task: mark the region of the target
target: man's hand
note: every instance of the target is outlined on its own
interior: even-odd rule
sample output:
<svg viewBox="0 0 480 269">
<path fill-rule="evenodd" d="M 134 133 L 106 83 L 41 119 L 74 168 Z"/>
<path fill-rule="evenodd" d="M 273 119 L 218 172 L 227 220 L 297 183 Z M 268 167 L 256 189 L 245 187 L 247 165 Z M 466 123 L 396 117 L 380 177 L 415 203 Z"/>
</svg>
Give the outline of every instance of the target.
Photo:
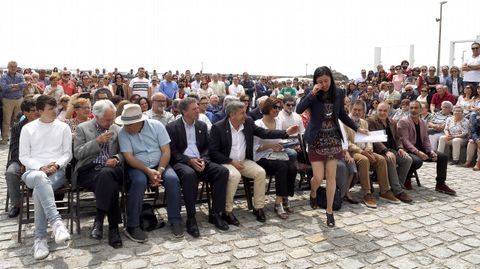
<svg viewBox="0 0 480 269">
<path fill-rule="evenodd" d="M 41 167 L 40 170 L 44 172 L 45 174 L 49 175 L 53 174 L 57 172 L 57 164 L 54 162 L 52 162 L 48 164 Z"/>
<path fill-rule="evenodd" d="M 112 138 L 113 134 L 111 131 L 107 131 L 101 134 L 96 138 L 96 142 L 100 145 L 100 144 L 104 144 L 106 143 Z"/>
<path fill-rule="evenodd" d="M 424 161 L 428 159 L 428 155 L 422 152 L 423 151 L 419 151 L 415 154 Z"/>
<path fill-rule="evenodd" d="M 154 187 L 158 187 L 162 181 L 161 177 L 161 173 L 158 171 L 154 169 L 149 168 L 148 171 L 147 175 L 149 179 L 150 186 Z"/>
<path fill-rule="evenodd" d="M 292 125 L 294 126 L 289 126 L 291 127 L 287 128 L 286 133 L 291 136 L 292 135 L 298 133 L 299 127 L 298 125 Z"/>
<path fill-rule="evenodd" d="M 111 167 L 113 168 L 117 166 L 119 162 L 116 158 L 110 158 L 105 162 L 105 166 L 107 167 Z"/>
<path fill-rule="evenodd" d="M 396 163 L 396 158 L 395 154 L 389 151 L 386 154 L 387 161 L 389 161 L 393 163 Z"/>
<path fill-rule="evenodd" d="M 446 134 L 446 139 L 447 141 L 451 141 L 454 137 L 450 134 L 448 134 L 447 136 Z"/>
<path fill-rule="evenodd" d="M 283 146 L 281 144 L 275 143 L 277 144 L 271 144 L 265 145 L 268 147 L 266 148 L 271 148 L 272 150 L 276 152 L 283 151 Z"/>
<path fill-rule="evenodd" d="M 436 162 L 438 158 L 438 156 L 433 150 L 430 154 L 430 158 L 431 156 L 432 161 Z"/>
<path fill-rule="evenodd" d="M 399 149 L 398 152 L 400 156 L 400 157 L 405 158 L 407 156 L 407 152 L 405 150 L 401 149 Z"/>
<path fill-rule="evenodd" d="M 361 154 L 365 156 L 369 159 L 370 164 L 375 164 L 376 162 L 376 160 L 372 152 L 371 152 L 367 150 L 363 150 Z"/>
<path fill-rule="evenodd" d="M 193 169 L 198 172 L 202 172 L 205 168 L 205 163 L 202 159 L 196 158 L 191 158 L 189 162 Z"/>
<path fill-rule="evenodd" d="M 369 134 L 368 130 L 362 128 L 358 128 L 357 131 L 357 132 L 362 134 L 367 135 Z"/>
<path fill-rule="evenodd" d="M 354 161 L 354 160 L 351 156 L 348 151 L 345 151 L 345 162 L 351 164 L 349 163 L 353 163 Z"/>
<path fill-rule="evenodd" d="M 243 161 L 233 160 L 232 159 L 231 165 L 233 165 L 237 170 L 241 170 L 245 168 L 244 167 Z"/>
</svg>

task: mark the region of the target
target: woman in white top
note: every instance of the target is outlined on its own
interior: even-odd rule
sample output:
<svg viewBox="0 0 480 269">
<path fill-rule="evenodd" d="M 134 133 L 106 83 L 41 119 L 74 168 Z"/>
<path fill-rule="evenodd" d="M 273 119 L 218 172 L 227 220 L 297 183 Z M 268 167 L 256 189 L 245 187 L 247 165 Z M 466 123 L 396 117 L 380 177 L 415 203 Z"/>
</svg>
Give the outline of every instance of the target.
<svg viewBox="0 0 480 269">
<path fill-rule="evenodd" d="M 463 110 L 464 116 L 468 118 L 471 112 L 475 110 L 474 100 L 476 96 L 476 92 L 474 96 L 472 93 L 473 93 L 470 85 L 467 85 L 464 90 L 462 95 L 459 96 L 458 100 L 456 105 L 457 105 L 463 108 Z"/>
<path fill-rule="evenodd" d="M 58 85 L 58 83 L 59 77 L 55 75 L 51 75 L 50 78 L 50 85 L 47 86 L 42 94 L 50 96 L 55 98 L 57 103 L 59 103 L 60 99 L 60 97 L 64 95 L 64 91 L 62 86 Z"/>
<path fill-rule="evenodd" d="M 274 209 L 279 218 L 284 219 L 288 218 L 288 214 L 293 212 L 288 200 L 288 196 L 293 196 L 295 180 L 297 172 L 296 167 L 296 152 L 292 149 L 284 148 L 281 143 L 281 139 L 261 139 L 254 136 L 254 159 L 259 165 L 263 167 L 268 175 L 275 175 L 275 180 L 276 196 Z M 267 98 L 261 111 L 264 115 L 262 119 L 255 121 L 256 125 L 266 129 L 277 130 L 282 130 L 281 120 L 277 118 L 279 112 L 282 108 L 280 100 L 274 97 Z"/>
<path fill-rule="evenodd" d="M 199 97 L 200 96 L 205 96 L 209 97 L 213 94 L 213 90 L 209 87 L 207 82 L 202 81 L 200 85 L 200 88 L 197 93 Z"/>
<path fill-rule="evenodd" d="M 453 160 L 451 164 L 454 165 L 458 165 L 459 163 L 460 152 L 461 146 L 467 143 L 468 139 L 469 132 L 470 126 L 469 121 L 464 117 L 463 112 L 463 107 L 456 105 L 453 110 L 453 117 L 449 117 L 446 122 L 444 130 L 444 135 L 440 137 L 438 148 L 438 152 L 445 152 L 445 145 L 452 145 L 452 156 Z"/>
<path fill-rule="evenodd" d="M 417 98 L 416 100 L 421 103 L 425 103 L 426 105 L 427 101 L 428 93 L 429 90 L 427 85 L 425 84 L 421 87 L 420 94 Z"/>
<path fill-rule="evenodd" d="M 243 87 L 240 83 L 239 85 L 240 80 L 238 76 L 237 76 L 233 78 L 233 82 L 228 88 L 228 95 L 232 95 L 238 97 L 246 93 L 245 92 Z"/>
</svg>

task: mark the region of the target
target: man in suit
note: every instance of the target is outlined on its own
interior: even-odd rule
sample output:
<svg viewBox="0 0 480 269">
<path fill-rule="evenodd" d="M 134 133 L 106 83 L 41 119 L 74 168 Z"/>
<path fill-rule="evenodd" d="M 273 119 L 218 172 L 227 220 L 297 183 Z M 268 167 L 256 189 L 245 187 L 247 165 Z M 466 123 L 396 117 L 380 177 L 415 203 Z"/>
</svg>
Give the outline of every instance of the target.
<svg viewBox="0 0 480 269">
<path fill-rule="evenodd" d="M 266 84 L 267 81 L 265 77 L 263 76 L 261 76 L 259 82 L 256 83 L 255 87 L 256 97 L 257 99 L 263 96 L 265 96 L 269 97 L 272 91 L 270 90 Z"/>
<path fill-rule="evenodd" d="M 169 135 L 172 139 L 170 143 L 171 151 L 171 165 L 179 177 L 181 183 L 187 214 L 186 231 L 195 238 L 200 235 L 195 216 L 195 206 L 198 189 L 198 177 L 211 182 L 212 196 L 212 208 L 209 214 L 209 222 L 213 224 L 220 230 L 228 230 L 229 226 L 224 221 L 221 216 L 224 209 L 225 203 L 226 188 L 229 175 L 229 171 L 224 167 L 210 161 L 208 154 L 208 132 L 207 125 L 203 122 L 198 120 L 200 111 L 196 99 L 188 97 L 181 101 L 179 107 L 183 117 L 168 124 L 166 128 Z"/>
<path fill-rule="evenodd" d="M 265 222 L 266 218 L 263 209 L 265 202 L 265 170 L 253 161 L 253 136 L 257 136 L 263 139 L 287 138 L 288 136 L 298 132 L 298 126 L 289 127 L 286 131 L 274 130 L 269 130 L 256 126 L 253 120 L 246 117 L 246 108 L 244 103 L 237 101 L 233 101 L 224 109 L 228 117 L 218 122 L 212 126 L 209 142 L 209 150 L 211 161 L 221 164 L 229 170 L 230 176 L 227 184 L 227 188 L 225 212 L 222 216 L 229 224 L 238 226 L 239 222 L 233 214 L 233 199 L 240 180 L 242 176 L 254 179 L 254 208 L 253 213 L 256 217 L 257 221 Z"/>
<path fill-rule="evenodd" d="M 447 167 L 448 157 L 444 154 L 440 152 L 437 153 L 431 146 L 427 131 L 427 126 L 425 121 L 420 119 L 420 112 L 421 104 L 417 101 L 413 101 L 409 103 L 410 116 L 402 119 L 397 124 L 397 125 L 403 146 L 409 153 L 413 161 L 412 165 L 408 174 L 407 175 L 407 181 L 409 181 L 414 171 L 421 167 L 424 161 L 430 161 L 437 162 L 436 170 L 437 170 L 436 184 L 435 191 L 455 196 L 456 192 L 445 184 L 447 173 Z"/>
<path fill-rule="evenodd" d="M 390 111 L 390 105 L 384 102 L 383 102 L 378 105 L 376 115 L 367 119 L 368 125 L 370 131 L 385 130 L 387 137 L 388 137 L 386 142 L 379 142 L 373 143 L 373 148 L 374 152 L 383 156 L 387 163 L 388 178 L 393 194 L 401 201 L 407 203 L 413 202 L 408 194 L 402 190 L 401 186 L 405 183 L 406 177 L 412 163 L 412 160 L 405 150 L 398 134 L 396 123 L 388 118 L 388 111 Z"/>
<path fill-rule="evenodd" d="M 103 239 L 103 221 L 106 214 L 109 224 L 109 232 L 108 237 L 109 243 L 113 248 L 118 248 L 122 247 L 122 241 L 119 232 L 118 225 L 122 220 L 118 200 L 119 196 L 119 192 L 123 183 L 123 157 L 119 150 L 118 135 L 120 128 L 116 125 L 112 125 L 116 115 L 116 108 L 112 102 L 108 100 L 98 100 L 93 107 L 94 120 L 85 122 L 77 126 L 76 133 L 74 140 L 74 156 L 78 161 L 72 179 L 72 186 L 75 188 L 77 184 L 90 190 L 95 193 L 97 211 L 93 227 L 90 234 L 91 238 L 98 240 Z"/>
</svg>

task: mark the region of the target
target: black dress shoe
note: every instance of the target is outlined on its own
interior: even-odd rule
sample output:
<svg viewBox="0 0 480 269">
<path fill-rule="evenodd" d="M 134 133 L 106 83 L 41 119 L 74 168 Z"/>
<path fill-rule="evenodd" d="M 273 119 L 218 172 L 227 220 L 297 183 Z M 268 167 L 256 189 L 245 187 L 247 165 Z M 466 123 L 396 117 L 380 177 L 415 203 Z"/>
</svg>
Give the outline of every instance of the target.
<svg viewBox="0 0 480 269">
<path fill-rule="evenodd" d="M 196 238 L 200 236 L 200 235 L 197 223 L 195 217 L 191 217 L 187 219 L 186 223 L 186 227 L 187 233 L 191 235 L 191 236 Z"/>
<path fill-rule="evenodd" d="M 95 220 L 93 227 L 90 234 L 90 238 L 98 240 L 101 240 L 103 237 L 103 223 Z"/>
<path fill-rule="evenodd" d="M 110 246 L 111 246 L 116 249 L 117 248 L 121 248 L 123 245 L 121 237 L 119 232 L 118 225 L 117 227 L 111 228 L 109 228 L 108 241 Z"/>
<path fill-rule="evenodd" d="M 9 218 L 14 218 L 18 216 L 20 209 L 20 207 L 13 207 L 9 210 L 8 215 Z"/>
<path fill-rule="evenodd" d="M 266 217 L 264 213 L 263 209 L 253 209 L 253 215 L 255 215 L 257 220 L 257 221 L 261 222 L 265 222 L 266 221 Z"/>
<path fill-rule="evenodd" d="M 226 212 L 222 213 L 222 215 L 223 220 L 224 220 L 230 225 L 239 226 L 240 224 L 240 223 L 237 218 L 236 218 L 232 212 Z"/>
<path fill-rule="evenodd" d="M 224 231 L 229 230 L 229 228 L 228 224 L 224 221 L 219 213 L 211 213 L 209 216 L 209 223 L 214 224 L 216 228 L 217 228 Z"/>
</svg>

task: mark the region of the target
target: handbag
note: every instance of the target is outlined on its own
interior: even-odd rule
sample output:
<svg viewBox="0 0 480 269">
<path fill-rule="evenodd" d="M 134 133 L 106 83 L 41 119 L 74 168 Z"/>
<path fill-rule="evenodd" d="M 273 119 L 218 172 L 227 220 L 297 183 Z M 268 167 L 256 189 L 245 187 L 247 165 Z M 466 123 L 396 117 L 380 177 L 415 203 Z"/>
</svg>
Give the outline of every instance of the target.
<svg viewBox="0 0 480 269">
<path fill-rule="evenodd" d="M 159 223 L 155 213 L 154 209 L 152 205 L 145 202 L 142 206 L 142 210 L 140 214 L 140 228 L 145 231 L 150 231 L 161 228 L 165 226 L 165 222 L 161 219 Z"/>
<path fill-rule="evenodd" d="M 324 209 L 328 208 L 327 207 L 326 188 L 320 186 L 317 190 L 317 202 L 318 206 Z M 340 188 L 336 187 L 333 204 L 333 210 L 336 211 L 340 210 L 342 206 L 342 198 Z"/>
</svg>

